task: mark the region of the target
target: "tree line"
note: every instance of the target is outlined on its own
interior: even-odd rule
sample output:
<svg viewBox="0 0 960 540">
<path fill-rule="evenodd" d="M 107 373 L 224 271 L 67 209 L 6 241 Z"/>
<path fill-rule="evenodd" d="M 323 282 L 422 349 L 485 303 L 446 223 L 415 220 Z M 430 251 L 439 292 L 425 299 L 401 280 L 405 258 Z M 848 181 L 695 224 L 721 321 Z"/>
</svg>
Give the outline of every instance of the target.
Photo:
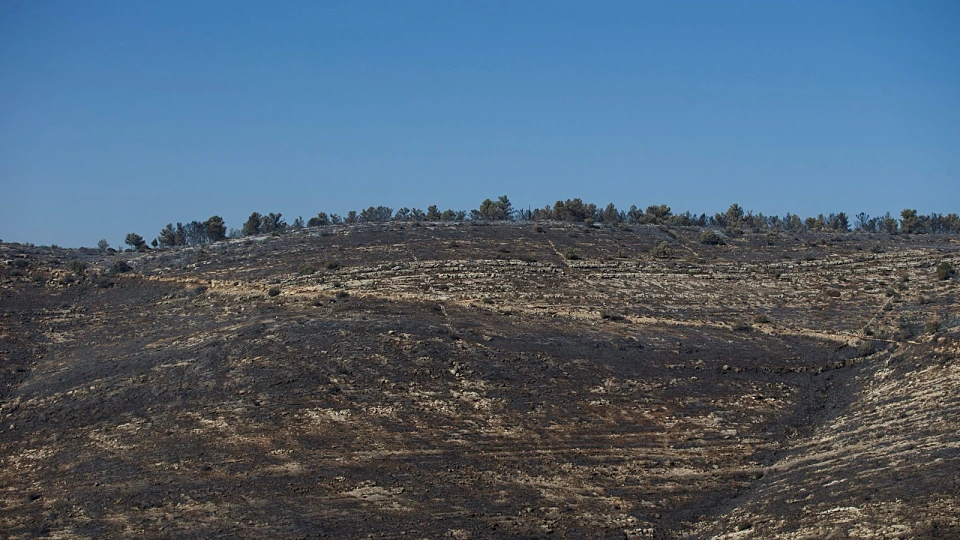
<svg viewBox="0 0 960 540">
<path fill-rule="evenodd" d="M 812 231 L 855 232 L 898 234 L 960 234 L 960 217 L 955 213 L 921 215 L 914 209 L 903 209 L 898 219 L 888 212 L 881 216 L 872 216 L 861 212 L 852 218 L 843 212 L 804 218 L 790 213 L 780 216 L 747 211 L 735 203 L 722 213 L 696 215 L 690 212 L 676 213 L 667 205 L 652 205 L 642 209 L 633 204 L 626 210 L 618 209 L 613 203 L 600 207 L 577 198 L 557 201 L 541 208 L 515 209 L 508 197 L 504 195 L 494 199 L 486 199 L 475 209 L 469 211 L 448 209 L 442 211 L 434 204 L 425 209 L 403 207 L 396 210 L 385 206 L 372 206 L 359 212 L 352 210 L 345 215 L 321 212 L 305 221 L 299 216 L 289 225 L 280 213 L 252 213 L 240 228 L 228 231 L 223 219 L 215 215 L 206 220 L 187 223 L 167 224 L 150 243 L 154 248 L 198 245 L 227 239 L 277 233 L 304 228 L 344 224 L 400 222 L 452 222 L 555 221 L 624 228 L 633 225 L 655 225 L 709 227 L 721 229 L 730 234 L 749 232 L 783 231 L 797 233 Z M 124 242 L 133 249 L 146 251 L 149 247 L 143 236 L 129 232 Z M 101 239 L 100 248 L 106 250 L 106 241 Z"/>
</svg>

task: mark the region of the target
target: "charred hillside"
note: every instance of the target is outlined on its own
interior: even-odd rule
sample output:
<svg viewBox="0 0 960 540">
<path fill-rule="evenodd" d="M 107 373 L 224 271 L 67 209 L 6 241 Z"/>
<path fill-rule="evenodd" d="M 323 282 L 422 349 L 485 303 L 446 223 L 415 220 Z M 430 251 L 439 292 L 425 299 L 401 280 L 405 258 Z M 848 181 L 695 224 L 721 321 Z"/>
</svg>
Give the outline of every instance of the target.
<svg viewBox="0 0 960 540">
<path fill-rule="evenodd" d="M 744 234 L 702 244 L 700 228 L 642 226 L 614 230 L 564 224 L 388 223 L 318 227 L 197 246 L 118 255 L 0 243 L 0 531 L 9 538 L 407 536 L 645 537 L 649 538 L 954 537 L 960 534 L 960 436 L 953 425 L 960 411 L 960 325 L 957 280 L 942 263 L 960 268 L 960 244 L 955 237 L 839 234 Z"/>
</svg>

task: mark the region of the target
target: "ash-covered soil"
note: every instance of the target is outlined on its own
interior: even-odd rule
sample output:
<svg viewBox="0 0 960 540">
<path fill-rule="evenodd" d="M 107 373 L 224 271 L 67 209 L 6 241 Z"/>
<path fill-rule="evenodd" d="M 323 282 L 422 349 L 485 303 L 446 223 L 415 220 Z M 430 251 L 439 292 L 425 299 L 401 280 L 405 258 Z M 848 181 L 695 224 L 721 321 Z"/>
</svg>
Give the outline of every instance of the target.
<svg viewBox="0 0 960 540">
<path fill-rule="evenodd" d="M 385 224 L 307 229 L 292 233 L 140 254 L 105 255 L 97 252 L 0 244 L 0 535 L 12 538 L 414 537 L 871 538 L 960 537 L 960 343 L 957 278 L 938 279 L 936 265 L 944 260 L 960 268 L 960 243 L 955 237 L 746 234 L 717 247 L 699 244 L 699 230 L 641 226 L 625 231 L 556 224 L 450 225 Z M 131 273 L 108 272 L 117 256 L 129 262 Z M 88 264 L 77 276 L 74 259 Z"/>
</svg>

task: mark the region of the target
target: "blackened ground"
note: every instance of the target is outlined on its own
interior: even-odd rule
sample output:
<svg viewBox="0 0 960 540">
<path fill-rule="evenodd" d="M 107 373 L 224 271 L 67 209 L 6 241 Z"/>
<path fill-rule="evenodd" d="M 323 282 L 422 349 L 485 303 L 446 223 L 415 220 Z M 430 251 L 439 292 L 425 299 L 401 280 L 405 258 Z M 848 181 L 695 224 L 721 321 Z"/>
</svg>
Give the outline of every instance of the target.
<svg viewBox="0 0 960 540">
<path fill-rule="evenodd" d="M 0 530 L 8 537 L 167 537 L 440 536 L 675 537 L 932 536 L 957 532 L 958 437 L 949 422 L 957 413 L 956 281 L 937 281 L 934 263 L 958 259 L 956 239 L 883 239 L 853 236 L 770 239 L 765 235 L 732 238 L 725 247 L 697 244 L 698 231 L 647 227 L 621 232 L 560 226 L 436 226 L 386 225 L 319 230 L 131 256 L 132 274 L 106 275 L 112 260 L 94 253 L 5 245 L 0 320 L 3 370 L 0 418 Z M 72 276 L 66 265 L 75 258 L 89 262 L 86 275 Z M 653 257 L 652 248 L 665 240 L 673 247 L 670 258 Z M 884 254 L 863 248 L 884 242 Z M 318 272 L 297 272 L 307 262 Z"/>
</svg>

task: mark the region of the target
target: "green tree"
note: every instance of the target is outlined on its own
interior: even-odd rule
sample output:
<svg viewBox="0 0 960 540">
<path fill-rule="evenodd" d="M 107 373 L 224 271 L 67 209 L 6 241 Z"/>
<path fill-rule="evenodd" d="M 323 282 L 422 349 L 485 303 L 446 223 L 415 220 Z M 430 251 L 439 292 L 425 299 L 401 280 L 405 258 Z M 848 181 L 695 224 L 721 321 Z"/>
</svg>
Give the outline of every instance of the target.
<svg viewBox="0 0 960 540">
<path fill-rule="evenodd" d="M 106 252 L 109 247 L 110 247 L 108 241 L 105 239 L 100 239 L 98 242 L 98 249 L 102 252 Z"/>
<path fill-rule="evenodd" d="M 307 223 L 307 226 L 311 227 L 322 226 L 330 225 L 331 222 L 329 216 L 324 212 L 319 212 L 317 216 L 310 218 Z"/>
<path fill-rule="evenodd" d="M 176 231 L 173 227 L 172 223 L 168 223 L 164 228 L 160 230 L 157 240 L 160 247 L 172 247 L 177 245 L 177 236 Z"/>
<path fill-rule="evenodd" d="M 224 221 L 220 216 L 214 215 L 204 222 L 204 226 L 206 233 L 207 240 L 211 242 L 218 242 L 226 239 L 227 229 Z"/>
<path fill-rule="evenodd" d="M 262 230 L 262 222 L 263 216 L 257 212 L 253 212 L 248 218 L 248 219 L 244 224 L 241 230 L 242 236 L 251 236 L 261 234 Z"/>
<path fill-rule="evenodd" d="M 393 215 L 393 211 L 390 207 L 382 206 L 374 207 L 372 206 L 360 212 L 359 219 L 360 222 L 369 223 L 389 222 Z"/>
<path fill-rule="evenodd" d="M 612 202 L 607 205 L 605 209 L 599 213 L 600 221 L 606 225 L 613 226 L 617 225 L 622 219 L 622 213 L 618 211 L 615 205 Z"/>
<path fill-rule="evenodd" d="M 899 224 L 897 220 L 887 211 L 884 216 L 881 218 L 880 225 L 881 230 L 889 234 L 894 235 L 898 233 Z"/>
<path fill-rule="evenodd" d="M 282 213 L 270 213 L 262 217 L 261 232 L 266 233 L 282 232 L 286 230 L 287 224 L 282 218 Z"/>
<path fill-rule="evenodd" d="M 138 250 L 142 250 L 146 248 L 146 243 L 143 238 L 143 237 L 135 233 L 128 233 L 125 238 L 125 243 L 134 249 Z"/>
<path fill-rule="evenodd" d="M 490 199 L 485 199 L 474 214 L 474 217 L 487 221 L 504 221 L 512 219 L 514 211 L 511 203 L 506 195 L 502 195 L 496 202 Z"/>
<path fill-rule="evenodd" d="M 727 227 L 734 229 L 740 226 L 741 221 L 744 217 L 744 209 L 734 202 L 728 209 L 725 214 Z"/>
<path fill-rule="evenodd" d="M 924 232 L 923 222 L 915 209 L 905 209 L 901 211 L 900 229 L 903 234 L 920 234 Z"/>
</svg>

